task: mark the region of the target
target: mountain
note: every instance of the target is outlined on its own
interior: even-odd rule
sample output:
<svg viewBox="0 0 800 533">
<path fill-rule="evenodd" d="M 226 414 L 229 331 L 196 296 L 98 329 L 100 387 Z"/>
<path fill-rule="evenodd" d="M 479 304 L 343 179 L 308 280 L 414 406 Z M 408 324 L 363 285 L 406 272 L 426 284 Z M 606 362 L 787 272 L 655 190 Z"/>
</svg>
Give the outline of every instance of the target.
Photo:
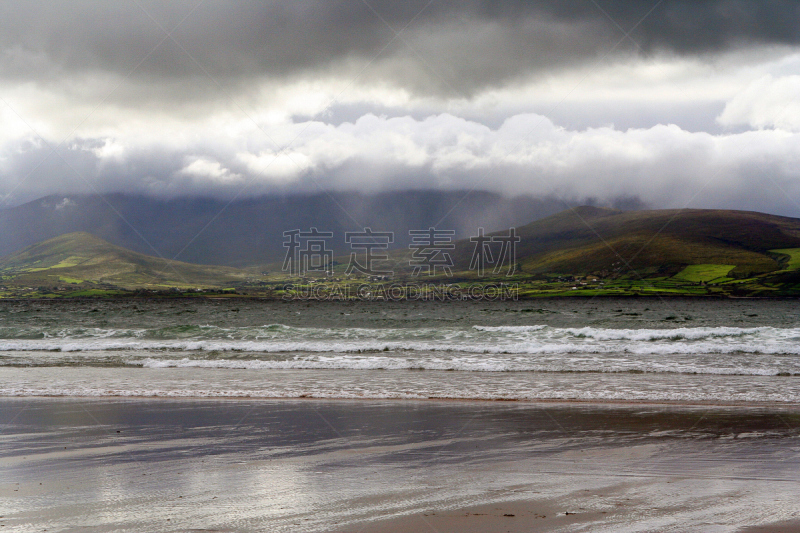
<svg viewBox="0 0 800 533">
<path fill-rule="evenodd" d="M 516 267 L 514 281 L 522 283 L 525 295 L 560 295 L 569 290 L 620 295 L 649 293 L 743 295 L 800 295 L 800 219 L 751 212 L 720 210 L 680 210 L 624 211 L 583 205 L 517 228 Z M 349 278 L 343 273 L 349 256 L 337 257 L 336 274 L 330 279 L 299 280 L 280 273 L 280 263 L 272 265 L 268 276 L 259 269 L 242 270 L 230 267 L 203 265 L 171 261 L 122 248 L 84 232 L 73 232 L 36 244 L 0 260 L 0 283 L 9 286 L 6 295 L 58 296 L 85 289 L 111 291 L 147 288 L 152 290 L 233 287 L 247 295 L 276 296 L 286 282 L 308 284 L 338 281 L 357 284 L 364 282 L 364 277 Z M 477 274 L 470 267 L 476 245 L 467 238 L 454 243 L 452 277 L 445 282 L 476 280 Z M 409 259 L 410 249 L 391 251 L 390 261 L 398 281 L 422 281 L 430 278 L 413 278 Z M 498 275 L 489 274 L 485 279 L 505 278 L 505 269 Z M 491 255 L 496 261 L 500 251 L 496 242 Z M 508 230 L 486 235 L 487 237 L 508 235 Z M 575 278 L 585 278 L 593 283 L 575 283 Z"/>
<path fill-rule="evenodd" d="M 12 280 L 14 285 L 62 287 L 89 283 L 128 288 L 145 287 L 151 288 L 221 286 L 244 281 L 251 277 L 245 272 L 233 268 L 198 265 L 166 260 L 138 253 L 116 246 L 83 231 L 67 234 L 30 246 L 19 252 L 0 259 L 0 275 L 6 284 Z"/>
<path fill-rule="evenodd" d="M 15 252 L 27 246 L 71 232 L 88 232 L 111 243 L 140 253 L 195 263 L 241 267 L 280 261 L 285 253 L 283 231 L 298 229 L 306 231 L 313 227 L 334 233 L 335 237 L 330 244 L 340 254 L 348 251 L 343 233 L 371 227 L 374 231 L 395 231 L 395 248 L 406 248 L 409 241 L 408 230 L 434 227 L 455 230 L 458 238 L 469 236 L 479 225 L 490 231 L 523 224 L 555 213 L 565 208 L 564 202 L 522 196 L 509 198 L 483 191 L 399 191 L 389 193 L 363 194 L 358 192 L 273 196 L 231 201 L 202 198 L 182 198 L 167 200 L 123 194 L 75 196 L 52 196 L 0 211 L 0 256 Z"/>
<path fill-rule="evenodd" d="M 648 277 L 677 275 L 689 265 L 730 265 L 727 276 L 741 278 L 785 269 L 799 256 L 791 249 L 800 248 L 800 219 L 750 212 L 726 210 L 670 210 L 624 211 L 584 206 L 571 209 L 517 228 L 516 232 L 520 239 L 516 249 L 517 260 L 523 273 L 532 275 L 546 273 L 577 275 L 593 274 L 602 278 L 629 275 Z M 456 263 L 460 269 L 468 269 L 474 244 L 464 241 L 457 246 Z"/>
</svg>

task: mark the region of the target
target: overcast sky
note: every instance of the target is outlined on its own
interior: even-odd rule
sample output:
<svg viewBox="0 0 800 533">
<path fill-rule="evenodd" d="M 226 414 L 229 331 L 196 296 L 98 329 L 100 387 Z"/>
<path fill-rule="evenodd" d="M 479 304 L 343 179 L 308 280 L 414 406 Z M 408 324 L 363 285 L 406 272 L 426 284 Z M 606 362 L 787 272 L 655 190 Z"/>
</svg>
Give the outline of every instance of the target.
<svg viewBox="0 0 800 533">
<path fill-rule="evenodd" d="M 566 198 L 637 196 L 654 207 L 742 208 L 800 216 L 800 3 L 774 0 L 542 0 L 420 0 L 295 0 L 283 2 L 162 1 L 55 1 L 15 2 L 0 0 L 0 206 L 14 205 L 53 193 L 133 192 L 170 197 L 185 195 L 241 197 L 288 191 L 482 188 L 511 194 L 556 195 Z"/>
</svg>

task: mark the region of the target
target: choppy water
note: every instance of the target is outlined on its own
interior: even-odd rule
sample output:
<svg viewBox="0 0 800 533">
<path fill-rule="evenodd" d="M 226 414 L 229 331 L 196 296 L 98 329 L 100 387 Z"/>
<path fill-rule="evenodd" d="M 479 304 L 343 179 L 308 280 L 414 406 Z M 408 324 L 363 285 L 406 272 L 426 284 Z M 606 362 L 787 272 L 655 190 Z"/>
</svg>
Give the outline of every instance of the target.
<svg viewBox="0 0 800 533">
<path fill-rule="evenodd" d="M 0 395 L 308 397 L 538 399 L 584 399 L 776 402 L 800 402 L 800 302 L 793 301 L 651 300 L 574 300 L 519 302 L 426 302 L 390 303 L 210 301 L 43 302 L 0 302 Z"/>
</svg>

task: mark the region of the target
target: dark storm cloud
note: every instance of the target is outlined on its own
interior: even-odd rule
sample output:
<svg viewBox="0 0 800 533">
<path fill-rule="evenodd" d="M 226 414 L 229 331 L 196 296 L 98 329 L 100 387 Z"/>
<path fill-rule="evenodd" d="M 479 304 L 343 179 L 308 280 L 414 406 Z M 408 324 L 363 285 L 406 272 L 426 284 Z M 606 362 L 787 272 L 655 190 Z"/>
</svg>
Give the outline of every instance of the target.
<svg viewBox="0 0 800 533">
<path fill-rule="evenodd" d="M 44 1 L 0 4 L 0 208 L 54 193 L 64 195 L 124 192 L 158 197 L 207 196 L 228 200 L 266 194 L 329 191 L 387 191 L 410 188 L 447 190 L 486 189 L 505 194 L 555 195 L 576 201 L 637 207 L 640 200 L 657 207 L 680 207 L 697 197 L 698 177 L 710 177 L 700 207 L 735 207 L 797 214 L 797 205 L 785 199 L 800 195 L 800 134 L 800 112 L 796 112 L 798 49 L 800 38 L 800 2 L 764 0 L 544 0 L 530 3 L 520 0 L 308 0 L 255 2 L 206 0 Z"/>
<path fill-rule="evenodd" d="M 652 54 L 657 52 L 699 54 L 756 44 L 796 44 L 800 39 L 798 2 L 771 0 L 665 0 L 657 5 L 655 1 L 549 0 L 527 2 L 519 0 L 453 1 L 397 0 L 301 0 L 289 2 L 230 2 L 193 0 L 166 2 L 4 2 L 0 7 L 0 76 L 7 79 L 67 79 L 74 73 L 110 72 L 125 76 L 130 72 L 143 81 L 205 79 L 204 69 L 223 83 L 241 84 L 261 76 L 279 78 L 341 72 L 348 77 L 361 71 L 365 62 L 378 58 L 362 75 L 367 79 L 393 82 L 419 92 L 462 95 L 532 73 L 597 60 L 622 39 L 616 51 L 620 53 Z M 197 64 L 169 38 L 154 50 L 166 37 L 160 27 L 174 31 L 174 39 L 197 60 Z M 401 39 L 395 39 L 387 24 L 396 30 L 405 28 Z M 623 39 L 623 32 L 634 28 L 629 39 Z M 204 92 L 192 86 L 197 98 Z"/>
</svg>

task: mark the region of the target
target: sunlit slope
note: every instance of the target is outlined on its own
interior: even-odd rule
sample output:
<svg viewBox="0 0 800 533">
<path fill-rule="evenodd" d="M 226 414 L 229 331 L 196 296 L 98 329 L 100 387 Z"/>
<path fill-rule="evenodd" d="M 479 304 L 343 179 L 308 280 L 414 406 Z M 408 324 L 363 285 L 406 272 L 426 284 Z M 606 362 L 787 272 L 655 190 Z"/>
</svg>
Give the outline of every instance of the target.
<svg viewBox="0 0 800 533">
<path fill-rule="evenodd" d="M 79 284 L 84 282 L 103 283 L 127 288 L 144 287 L 176 287 L 217 286 L 232 282 L 245 280 L 249 274 L 233 268 L 191 264 L 163 259 L 138 253 L 116 246 L 85 232 L 77 232 L 63 235 L 31 246 L 19 252 L 0 259 L 0 273 L 3 277 L 3 283 L 38 285 Z"/>
<path fill-rule="evenodd" d="M 521 240 L 517 247 L 516 259 L 523 273 L 595 274 L 601 277 L 637 272 L 642 275 L 674 276 L 690 265 L 706 265 L 733 266 L 725 270 L 725 276 L 743 277 L 790 268 L 793 255 L 781 251 L 800 247 L 800 220 L 752 212 L 721 210 L 662 210 L 625 212 L 593 207 L 577 207 L 516 229 Z M 473 248 L 469 242 L 461 242 L 457 250 L 458 267 L 467 269 Z"/>
<path fill-rule="evenodd" d="M 594 275 L 601 279 L 636 278 L 666 278 L 684 283 L 726 283 L 771 273 L 791 281 L 797 277 L 800 264 L 800 220 L 751 212 L 719 210 L 670 210 L 625 212 L 592 207 L 580 207 L 516 228 L 520 240 L 516 250 L 517 275 L 533 279 L 540 275 L 573 276 Z M 261 271 L 244 271 L 229 267 L 190 264 L 157 258 L 118 247 L 87 233 L 69 233 L 34 245 L 0 260 L 0 285 L 39 286 L 79 285 L 83 283 L 106 284 L 121 288 L 212 287 L 241 286 L 242 282 L 264 282 Z M 469 267 L 475 245 L 468 240 L 461 240 L 451 254 L 456 263 L 452 270 L 456 278 L 476 277 Z M 400 279 L 410 277 L 409 249 L 392 251 L 386 268 L 394 271 Z M 348 257 L 341 257 L 336 276 L 343 278 Z M 272 281 L 281 281 L 280 264 L 275 264 Z"/>
</svg>

